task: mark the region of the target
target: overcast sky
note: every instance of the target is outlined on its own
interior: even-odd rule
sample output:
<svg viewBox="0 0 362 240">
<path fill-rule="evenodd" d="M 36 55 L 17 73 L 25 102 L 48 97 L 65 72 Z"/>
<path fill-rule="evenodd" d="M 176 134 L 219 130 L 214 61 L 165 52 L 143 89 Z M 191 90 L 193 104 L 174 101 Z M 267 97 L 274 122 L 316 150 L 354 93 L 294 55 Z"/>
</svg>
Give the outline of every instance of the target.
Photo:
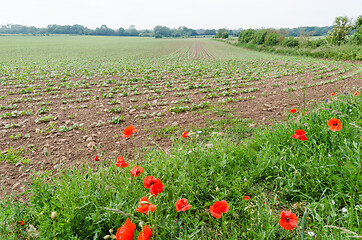
<svg viewBox="0 0 362 240">
<path fill-rule="evenodd" d="M 345 16 L 356 19 L 362 12 L 362 0 L 223 0 L 185 0 L 181 1 L 169 0 L 131 0 L 127 1 L 119 0 L 0 0 L 0 25 L 9 24 L 19 24 L 28 26 L 45 27 L 49 24 L 68 25 L 79 24 L 92 29 L 104 24 L 113 29 L 117 29 L 120 27 L 127 28 L 131 25 L 135 25 L 137 29 L 153 29 L 157 24 L 173 28 L 184 26 L 196 29 L 202 28 L 206 29 L 226 27 L 230 29 L 272 27 L 277 28 L 307 26 L 331 26 L 336 16 Z"/>
</svg>

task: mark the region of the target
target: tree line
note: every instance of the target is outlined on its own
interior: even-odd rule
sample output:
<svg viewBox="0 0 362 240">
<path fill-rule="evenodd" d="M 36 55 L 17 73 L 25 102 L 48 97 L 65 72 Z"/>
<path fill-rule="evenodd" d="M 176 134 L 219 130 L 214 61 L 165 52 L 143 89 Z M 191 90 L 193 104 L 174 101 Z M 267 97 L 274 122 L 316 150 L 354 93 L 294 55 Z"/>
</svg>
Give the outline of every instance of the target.
<svg viewBox="0 0 362 240">
<path fill-rule="evenodd" d="M 230 36 L 239 36 L 241 30 L 231 30 L 224 28 L 218 29 L 194 29 L 183 26 L 173 29 L 165 26 L 157 25 L 151 30 L 137 30 L 133 24 L 126 29 L 121 27 L 115 30 L 103 25 L 93 30 L 78 24 L 72 25 L 63 25 L 51 24 L 44 28 L 38 28 L 33 26 L 29 27 L 17 24 L 9 24 L 0 26 L 0 34 L 23 34 L 42 35 L 59 34 L 82 35 L 118 36 L 130 36 L 153 37 L 159 38 L 166 37 L 191 37 L 205 35 L 220 37 L 224 38 Z M 312 36 L 322 36 L 327 34 L 333 27 L 304 27 L 279 29 L 288 35 L 297 37 L 306 34 Z"/>
<path fill-rule="evenodd" d="M 353 22 L 352 20 L 345 16 L 336 17 L 333 26 L 324 29 L 323 31 L 328 30 L 325 34 L 325 38 L 314 40 L 309 40 L 309 36 L 318 36 L 315 32 L 315 28 L 301 29 L 298 34 L 290 34 L 290 29 L 280 29 L 261 29 L 257 30 L 251 29 L 243 30 L 239 33 L 238 42 L 244 44 L 249 44 L 269 46 L 273 46 L 280 45 L 288 47 L 308 46 L 309 47 L 318 47 L 326 45 L 338 45 L 349 43 L 349 44 L 360 45 L 362 44 L 362 14 Z M 226 34 L 225 36 L 219 36 L 222 38 L 227 38 Z M 296 35 L 299 38 L 295 38 Z"/>
<path fill-rule="evenodd" d="M 105 25 L 100 26 L 95 29 L 90 29 L 81 25 L 76 24 L 74 25 L 61 25 L 53 24 L 49 25 L 45 28 L 29 27 L 23 25 L 15 24 L 8 24 L 0 26 L 0 34 L 23 34 L 42 35 L 59 34 L 82 35 L 89 35 L 112 36 L 127 36 L 166 37 L 189 37 L 201 35 L 216 35 L 216 29 L 197 29 L 197 30 L 185 27 L 185 26 L 173 29 L 163 26 L 157 26 L 150 30 L 137 30 L 133 24 L 129 28 L 125 29 L 121 27 L 115 30 L 110 28 Z"/>
</svg>

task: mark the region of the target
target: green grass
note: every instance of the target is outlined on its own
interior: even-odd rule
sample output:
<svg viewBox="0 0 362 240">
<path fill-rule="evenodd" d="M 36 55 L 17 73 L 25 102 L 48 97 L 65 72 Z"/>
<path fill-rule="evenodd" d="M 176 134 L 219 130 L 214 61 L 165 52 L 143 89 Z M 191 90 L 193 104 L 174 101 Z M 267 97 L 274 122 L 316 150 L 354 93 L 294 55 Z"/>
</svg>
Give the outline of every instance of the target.
<svg viewBox="0 0 362 240">
<path fill-rule="evenodd" d="M 0 152 L 0 162 L 5 161 L 14 164 L 20 162 L 25 164 L 30 162 L 30 159 L 25 158 L 23 157 L 24 151 L 23 149 L 19 149 L 9 148 L 2 152 Z"/>
<path fill-rule="evenodd" d="M 306 115 L 300 115 L 301 110 L 289 117 L 287 123 L 279 123 L 272 126 L 255 128 L 255 124 L 248 120 L 235 118 L 231 116 L 221 121 L 210 121 L 207 127 L 199 128 L 196 125 L 190 137 L 185 139 L 180 136 L 173 137 L 173 147 L 164 152 L 158 149 L 140 150 L 144 156 L 136 162 L 130 162 L 129 168 L 121 169 L 116 167 L 114 162 L 102 158 L 95 168 L 87 165 L 63 171 L 56 177 L 50 177 L 48 172 L 36 175 L 29 186 L 27 203 L 19 203 L 12 197 L 4 198 L 0 204 L 0 239 L 26 239 L 29 233 L 25 230 L 33 225 L 41 239 L 101 239 L 109 233 L 109 229 L 118 230 L 128 217 L 105 208 L 117 209 L 135 217 L 130 217 L 137 227 L 136 234 L 140 231 L 139 222 L 150 224 L 154 234 L 153 239 L 302 239 L 301 219 L 306 210 L 305 231 L 304 239 L 312 239 L 306 232 L 314 232 L 317 239 L 339 239 L 348 236 L 340 230 L 324 227 L 330 225 L 344 228 L 362 235 L 362 218 L 361 135 L 361 114 L 362 106 L 361 96 L 350 95 L 346 96 L 338 96 L 321 105 Z M 282 210 L 290 210 L 297 215 L 299 222 L 297 227 L 289 232 L 283 229 L 278 225 L 279 215 Z M 143 187 L 143 179 L 149 175 L 160 178 L 165 188 L 157 197 L 150 198 L 149 190 Z M 213 218 L 207 210 L 216 200 L 226 200 L 231 209 L 219 219 Z M 157 205 L 156 211 L 149 216 L 138 213 L 139 199 L 147 195 L 151 203 Z M 179 198 L 187 198 L 192 207 L 186 212 L 176 213 L 174 205 Z M 335 117 L 342 121 L 343 129 L 338 132 L 332 132 L 327 125 L 328 120 Z M 308 141 L 301 141 L 291 137 L 296 129 L 305 129 Z M 137 164 L 146 170 L 139 177 L 131 178 L 129 170 Z M 53 223 L 50 217 L 52 211 L 57 211 L 58 217 Z M 165 134 L 177 128 L 162 129 Z M 25 225 L 20 227 L 19 220 L 25 220 Z M 244 200 L 244 195 L 251 196 L 249 201 Z"/>
<path fill-rule="evenodd" d="M 181 127 L 178 126 L 166 126 L 168 127 L 164 127 L 159 129 L 155 131 L 155 135 L 163 137 L 167 136 L 173 133 Z"/>
<path fill-rule="evenodd" d="M 258 45 L 250 43 L 231 43 L 231 44 L 258 51 L 265 52 L 281 54 L 286 55 L 299 56 L 303 56 L 319 58 L 325 58 L 337 60 L 362 60 L 362 53 L 361 55 L 362 47 L 360 46 L 347 45 L 335 46 L 323 46 L 315 48 L 305 46 L 295 47 L 285 47 L 280 45 L 276 46 L 270 46 Z"/>
</svg>

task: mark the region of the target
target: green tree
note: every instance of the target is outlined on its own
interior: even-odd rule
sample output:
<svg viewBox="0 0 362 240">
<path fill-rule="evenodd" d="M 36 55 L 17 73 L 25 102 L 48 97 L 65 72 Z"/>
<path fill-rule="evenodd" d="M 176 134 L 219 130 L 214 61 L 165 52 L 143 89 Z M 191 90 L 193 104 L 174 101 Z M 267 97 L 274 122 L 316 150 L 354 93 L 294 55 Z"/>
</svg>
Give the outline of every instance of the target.
<svg viewBox="0 0 362 240">
<path fill-rule="evenodd" d="M 218 38 L 228 38 L 229 36 L 229 30 L 225 28 L 221 28 L 220 30 L 219 28 L 215 37 Z"/>
<path fill-rule="evenodd" d="M 257 30 L 259 31 L 255 32 L 254 37 L 255 43 L 260 44 L 264 44 L 266 36 L 268 32 L 266 29 L 260 29 L 262 30 Z"/>
<path fill-rule="evenodd" d="M 214 29 L 209 29 L 205 30 L 205 33 L 203 34 L 208 35 L 216 35 L 216 30 Z"/>
<path fill-rule="evenodd" d="M 154 34 L 155 36 L 159 36 L 170 37 L 171 35 L 171 29 L 167 27 L 158 25 L 154 27 Z"/>
<path fill-rule="evenodd" d="M 362 15 L 360 15 L 357 19 L 355 23 L 354 23 L 352 28 L 353 28 L 355 31 L 350 40 L 351 43 L 357 45 L 362 45 Z"/>
<path fill-rule="evenodd" d="M 338 45 L 338 46 L 347 42 L 347 37 L 350 32 L 351 32 L 352 28 L 351 20 L 349 19 L 345 16 L 340 16 L 335 19 L 332 31 L 328 32 L 328 34 L 327 38 L 329 43 L 333 45 Z"/>
<path fill-rule="evenodd" d="M 274 46 L 279 44 L 281 43 L 280 38 L 281 40 L 280 34 L 276 32 L 269 32 L 266 36 L 265 40 L 265 44 L 270 46 Z"/>
<path fill-rule="evenodd" d="M 244 30 L 240 32 L 239 36 L 238 41 L 243 43 L 247 43 L 251 42 L 254 38 L 255 32 L 255 30 L 251 29 L 246 29 L 248 30 Z"/>
</svg>

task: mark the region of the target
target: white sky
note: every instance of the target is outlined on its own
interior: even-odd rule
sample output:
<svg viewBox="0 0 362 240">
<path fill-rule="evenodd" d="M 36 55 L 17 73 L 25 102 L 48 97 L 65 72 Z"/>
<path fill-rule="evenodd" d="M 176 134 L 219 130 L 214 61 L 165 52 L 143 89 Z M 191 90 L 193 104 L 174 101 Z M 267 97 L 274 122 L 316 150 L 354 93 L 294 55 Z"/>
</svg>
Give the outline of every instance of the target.
<svg viewBox="0 0 362 240">
<path fill-rule="evenodd" d="M 356 0 L 185 0 L 181 1 L 169 0 L 131 0 L 127 1 L 121 0 L 0 0 L 0 25 L 9 24 L 19 24 L 28 26 L 45 27 L 49 24 L 68 25 L 79 24 L 93 29 L 104 24 L 113 29 L 117 29 L 120 27 L 127 28 L 131 25 L 135 25 L 137 29 L 152 29 L 158 24 L 172 28 L 183 26 L 196 29 L 202 28 L 206 29 L 226 27 L 230 29 L 272 27 L 277 28 L 307 26 L 331 26 L 336 16 L 345 16 L 355 19 L 362 14 L 362 0 Z"/>
</svg>

